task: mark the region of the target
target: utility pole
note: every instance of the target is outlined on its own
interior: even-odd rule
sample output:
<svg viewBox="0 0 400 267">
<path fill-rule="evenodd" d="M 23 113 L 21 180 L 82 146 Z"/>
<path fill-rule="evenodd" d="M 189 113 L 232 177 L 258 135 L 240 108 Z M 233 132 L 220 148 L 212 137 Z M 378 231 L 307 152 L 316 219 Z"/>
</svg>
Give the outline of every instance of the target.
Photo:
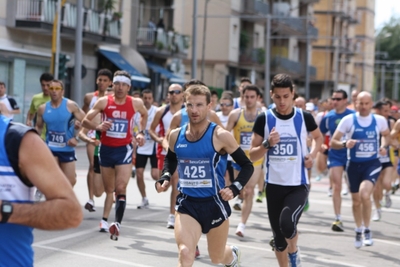
<svg viewBox="0 0 400 267">
<path fill-rule="evenodd" d="M 398 89 L 399 91 L 398 85 L 399 81 L 398 80 L 398 69 L 396 67 L 398 66 L 395 66 L 394 73 L 394 82 L 392 95 L 392 99 L 396 101 L 398 101 L 399 94 Z"/>
<path fill-rule="evenodd" d="M 201 69 L 201 76 L 200 80 L 204 82 L 204 77 L 205 59 L 205 50 L 206 36 L 207 16 L 208 4 L 210 0 L 206 0 L 205 5 L 204 11 L 205 17 L 204 15 L 203 33 L 202 48 L 202 52 Z"/>
<path fill-rule="evenodd" d="M 264 101 L 267 108 L 270 104 L 271 99 L 270 96 L 270 84 L 271 86 L 270 77 L 270 64 L 270 59 L 271 55 L 270 54 L 271 28 L 271 16 L 267 13 L 266 20 L 266 24 L 265 45 L 265 65 L 264 90 Z"/>
<path fill-rule="evenodd" d="M 380 91 L 380 99 L 384 98 L 385 94 L 385 66 L 383 63 L 381 66 L 381 75 L 380 88 L 381 86 Z"/>
<path fill-rule="evenodd" d="M 308 20 L 306 20 L 306 38 L 307 36 L 306 43 L 306 51 L 305 74 L 305 97 L 307 102 L 310 98 L 310 67 L 309 69 L 310 61 L 310 51 L 311 47 L 310 40 L 309 31 Z"/>
<path fill-rule="evenodd" d="M 82 68 L 82 42 L 83 20 L 83 0 L 77 0 L 77 19 L 75 37 L 75 55 L 74 78 L 74 87 L 72 91 L 73 91 L 73 98 L 80 106 L 82 103 L 82 90 L 81 86 Z"/>
<path fill-rule="evenodd" d="M 197 48 L 197 0 L 193 0 L 193 20 L 192 25 L 193 23 L 192 32 L 192 64 L 191 69 L 192 67 L 191 73 L 191 77 L 192 79 L 196 79 L 197 73 L 197 56 L 196 52 Z"/>
<path fill-rule="evenodd" d="M 341 42 L 339 27 L 340 24 L 339 21 L 338 17 L 335 17 L 334 24 L 334 34 L 336 38 L 337 42 L 335 45 L 334 58 L 334 68 L 335 72 L 334 79 L 334 86 L 333 90 L 337 90 L 338 89 L 339 77 L 339 69 L 340 53 L 339 49 Z"/>
<path fill-rule="evenodd" d="M 66 0 L 58 0 L 57 3 L 57 12 L 54 19 L 53 23 L 52 42 L 52 51 L 51 70 L 50 70 L 54 75 L 55 79 L 58 79 L 59 69 L 58 71 L 59 65 L 60 41 L 60 33 L 61 13 L 61 7 L 65 4 Z"/>
</svg>

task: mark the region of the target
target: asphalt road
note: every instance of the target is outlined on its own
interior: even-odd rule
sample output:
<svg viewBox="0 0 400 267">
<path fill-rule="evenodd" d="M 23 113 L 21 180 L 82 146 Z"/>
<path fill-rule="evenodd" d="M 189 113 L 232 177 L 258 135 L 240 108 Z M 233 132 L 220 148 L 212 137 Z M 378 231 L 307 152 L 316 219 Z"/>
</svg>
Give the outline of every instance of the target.
<svg viewBox="0 0 400 267">
<path fill-rule="evenodd" d="M 78 228 L 64 231 L 46 231 L 34 230 L 35 240 L 33 247 L 35 251 L 35 266 L 45 267 L 82 266 L 135 266 L 140 267 L 177 266 L 177 248 L 172 230 L 166 228 L 166 222 L 169 212 L 169 193 L 156 194 L 148 169 L 145 174 L 150 208 L 141 210 L 137 208 L 140 198 L 135 179 L 131 179 L 128 186 L 127 205 L 119 240 L 111 241 L 108 233 L 99 233 L 99 223 L 101 219 L 104 197 L 95 200 L 97 211 L 90 213 L 84 210 L 84 219 Z M 313 182 L 310 197 L 310 210 L 302 215 L 298 228 L 300 235 L 298 244 L 301 251 L 302 266 L 347 266 L 351 267 L 368 266 L 400 266 L 399 252 L 400 248 L 400 228 L 399 224 L 400 212 L 400 194 L 392 196 L 393 204 L 390 209 L 383 209 L 382 221 L 372 222 L 371 227 L 375 244 L 370 247 L 354 248 L 354 225 L 351 210 L 351 201 L 349 195 L 343 197 L 342 208 L 342 219 L 346 230 L 341 233 L 333 232 L 330 228 L 333 218 L 333 211 L 331 198 L 327 196 L 328 179 L 324 178 L 319 182 Z M 248 221 L 244 238 L 240 238 L 235 235 L 236 226 L 240 221 L 240 213 L 233 210 L 230 220 L 230 228 L 228 244 L 238 246 L 241 250 L 241 267 L 278 266 L 274 254 L 269 245 L 269 240 L 272 235 L 268 220 L 265 199 L 263 203 L 254 203 L 252 213 Z M 87 161 L 84 147 L 78 147 L 77 152 L 77 173 L 78 177 L 75 191 L 82 206 L 87 202 L 86 170 Z M 199 242 L 201 257 L 195 261 L 194 266 L 213 266 L 208 256 L 206 236 L 203 235 Z M 109 219 L 111 222 L 115 214 L 113 210 Z"/>
</svg>

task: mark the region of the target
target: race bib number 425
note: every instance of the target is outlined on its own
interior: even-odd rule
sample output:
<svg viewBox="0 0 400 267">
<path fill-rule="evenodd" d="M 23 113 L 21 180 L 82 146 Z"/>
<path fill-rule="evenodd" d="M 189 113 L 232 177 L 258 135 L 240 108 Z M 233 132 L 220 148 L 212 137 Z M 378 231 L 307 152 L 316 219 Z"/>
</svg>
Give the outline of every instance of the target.
<svg viewBox="0 0 400 267">
<path fill-rule="evenodd" d="M 181 187 L 190 188 L 208 188 L 212 187 L 210 159 L 179 159 L 179 183 Z"/>
</svg>

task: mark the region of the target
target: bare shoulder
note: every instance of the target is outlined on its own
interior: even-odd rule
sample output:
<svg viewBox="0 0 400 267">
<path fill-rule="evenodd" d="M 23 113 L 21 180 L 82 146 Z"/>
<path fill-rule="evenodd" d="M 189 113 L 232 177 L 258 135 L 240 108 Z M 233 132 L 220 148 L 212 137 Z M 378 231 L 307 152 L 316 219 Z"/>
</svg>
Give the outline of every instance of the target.
<svg viewBox="0 0 400 267">
<path fill-rule="evenodd" d="M 214 136 L 218 139 L 222 141 L 226 140 L 228 137 L 228 139 L 233 137 L 232 134 L 220 126 L 217 125 L 214 132 Z"/>
</svg>

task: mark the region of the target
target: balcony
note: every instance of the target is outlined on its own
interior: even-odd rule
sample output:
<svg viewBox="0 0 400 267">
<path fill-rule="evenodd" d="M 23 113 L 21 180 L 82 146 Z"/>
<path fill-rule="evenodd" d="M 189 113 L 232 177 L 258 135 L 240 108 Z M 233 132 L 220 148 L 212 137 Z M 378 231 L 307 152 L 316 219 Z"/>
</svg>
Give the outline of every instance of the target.
<svg viewBox="0 0 400 267">
<path fill-rule="evenodd" d="M 347 84 L 356 85 L 358 84 L 358 77 L 356 75 L 345 72 L 340 72 L 339 75 L 339 83 L 343 83 Z M 333 82 L 336 78 L 336 74 L 334 71 L 331 73 L 332 77 L 332 80 Z"/>
<path fill-rule="evenodd" d="M 18 28 L 50 35 L 52 34 L 53 23 L 57 9 L 56 1 L 44 0 L 17 0 L 17 1 L 7 1 L 7 11 L 11 11 L 15 10 L 15 12 L 7 14 L 16 14 L 12 26 Z M 84 8 L 83 13 L 83 41 L 93 43 L 103 42 L 119 44 L 121 32 L 121 19 L 108 13 L 101 13 L 94 10 Z M 60 32 L 62 37 L 70 39 L 75 39 L 77 6 L 67 2 L 62 8 L 60 22 Z"/>
<path fill-rule="evenodd" d="M 339 16 L 343 19 L 349 21 L 349 23 L 355 24 L 359 22 L 360 20 L 357 10 L 349 6 L 349 4 L 348 0 L 332 0 L 331 3 L 332 4 L 331 8 L 327 8 L 326 10 L 319 10 L 317 9 L 313 12 L 316 14 L 327 14 Z"/>
<path fill-rule="evenodd" d="M 313 4 L 318 2 L 321 0 L 300 0 L 300 3 L 303 4 Z"/>
<path fill-rule="evenodd" d="M 273 16 L 278 18 L 272 19 L 272 28 L 277 31 L 282 35 L 307 35 L 306 24 L 306 20 L 304 19 L 293 17 L 290 16 L 290 3 L 273 3 Z"/>
<path fill-rule="evenodd" d="M 241 52 L 239 56 L 239 61 L 240 65 L 254 66 L 257 65 L 264 65 L 265 61 L 265 49 L 263 48 L 254 48 L 250 49 L 247 49 Z"/>
<path fill-rule="evenodd" d="M 241 7 L 242 13 L 252 15 L 265 15 L 269 14 L 269 4 L 261 1 L 259 0 L 242 0 L 242 9 Z"/>
<path fill-rule="evenodd" d="M 282 73 L 286 73 L 290 75 L 294 78 L 298 78 L 302 76 L 303 68 L 303 64 L 300 62 L 277 56 L 272 58 L 271 65 L 271 73 L 273 74 Z"/>
<path fill-rule="evenodd" d="M 171 31 L 167 32 L 161 29 L 154 30 L 147 28 L 139 28 L 137 34 L 137 50 L 141 53 L 160 57 L 167 58 L 172 56 L 183 59 L 187 57 L 189 45 L 189 36 L 182 35 Z"/>
</svg>

